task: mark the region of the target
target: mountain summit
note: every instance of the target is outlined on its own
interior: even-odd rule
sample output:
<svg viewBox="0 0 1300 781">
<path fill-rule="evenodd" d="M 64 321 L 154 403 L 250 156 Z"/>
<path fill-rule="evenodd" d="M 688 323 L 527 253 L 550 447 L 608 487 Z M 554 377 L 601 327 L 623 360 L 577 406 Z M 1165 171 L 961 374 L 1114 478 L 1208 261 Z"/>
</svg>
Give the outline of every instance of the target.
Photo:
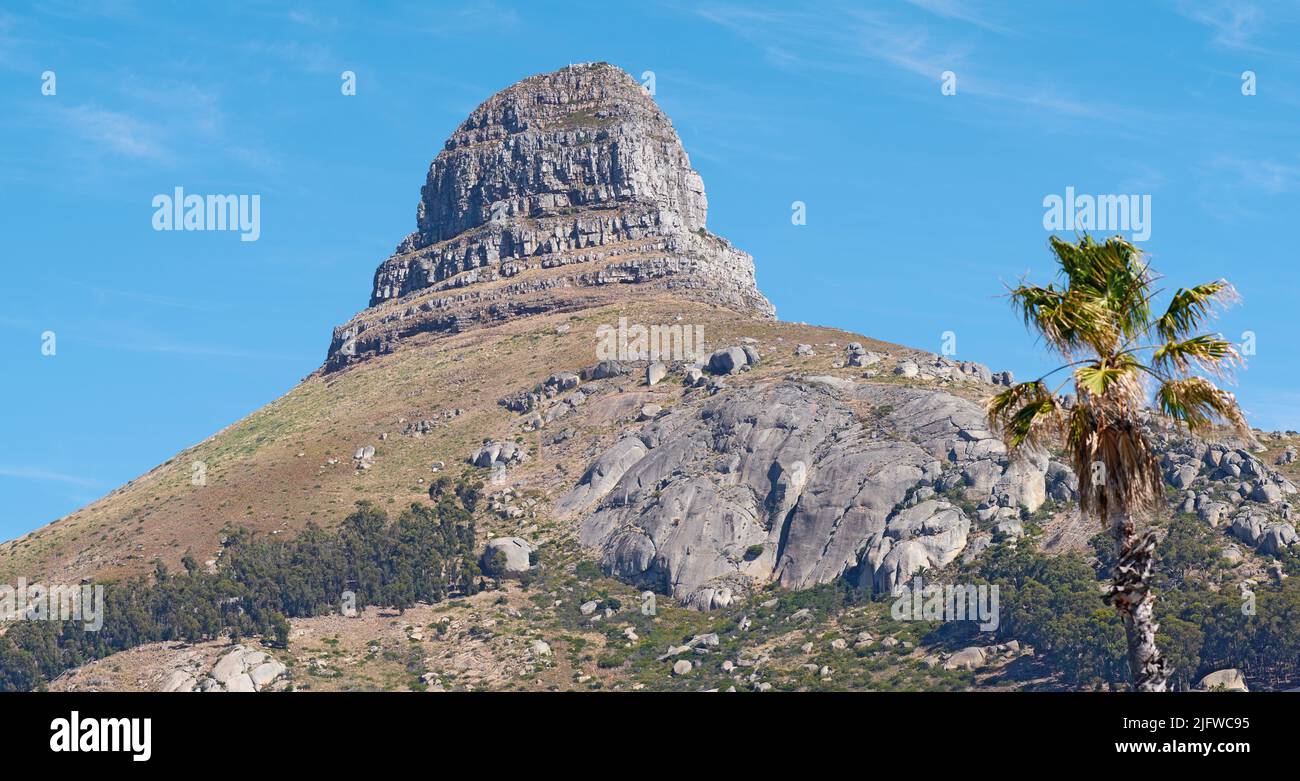
<svg viewBox="0 0 1300 781">
<path fill-rule="evenodd" d="M 692 167 L 672 124 L 644 88 L 623 70 L 605 63 L 585 63 L 525 79 L 484 101 L 454 132 L 431 165 L 417 210 L 417 227 L 376 270 L 369 308 L 335 329 L 324 370 L 330 372 L 375 355 L 391 352 L 400 341 L 418 333 L 449 332 L 526 315 L 584 308 L 627 295 L 615 286 L 629 284 L 673 290 L 691 298 L 772 320 L 775 310 L 755 285 L 753 258 L 706 229 L 707 201 L 701 177 Z"/>
</svg>

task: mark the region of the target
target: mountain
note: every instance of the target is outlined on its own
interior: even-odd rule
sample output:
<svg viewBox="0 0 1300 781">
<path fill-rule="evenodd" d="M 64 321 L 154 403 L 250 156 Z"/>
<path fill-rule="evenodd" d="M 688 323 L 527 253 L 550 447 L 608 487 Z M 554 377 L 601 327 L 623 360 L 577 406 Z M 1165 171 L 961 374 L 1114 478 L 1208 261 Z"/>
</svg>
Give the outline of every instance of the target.
<svg viewBox="0 0 1300 781">
<path fill-rule="evenodd" d="M 157 561 L 175 570 L 187 555 L 215 570 L 234 530 L 290 538 L 311 522 L 331 527 L 363 499 L 395 513 L 411 503 L 429 505 L 432 483 L 445 476 L 484 482 L 488 499 L 477 524 L 481 541 L 517 579 L 500 578 L 495 591 L 405 613 L 295 618 L 287 654 L 296 684 L 308 688 L 687 686 L 857 687 L 1071 686 L 1012 637 L 965 649 L 889 618 L 889 600 L 917 574 L 972 573 L 997 550 L 1092 557 L 1093 526 L 1077 516 L 1075 476 L 1058 453 L 1014 458 L 984 420 L 983 400 L 1012 381 L 1009 373 L 828 328 L 781 322 L 756 285 L 753 258 L 708 230 L 705 190 L 669 120 L 634 78 L 607 63 L 587 63 L 526 79 L 489 98 L 456 129 L 430 167 L 417 209 L 416 227 L 375 270 L 367 308 L 334 329 L 322 368 L 275 401 L 92 504 L 0 548 L 0 579 L 67 583 L 151 573 Z M 1260 442 L 1204 441 L 1154 424 L 1175 514 L 1201 518 L 1210 549 L 1233 563 L 1214 585 L 1270 578 L 1297 543 L 1289 507 L 1297 476 L 1292 437 L 1259 433 Z M 60 680 L 64 688 L 188 688 L 205 686 L 227 655 L 217 639 L 191 649 L 163 642 L 94 662 Z M 239 648 L 220 686 L 272 662 Z M 852 595 L 832 610 L 821 601 L 842 588 Z M 646 591 L 660 598 L 655 612 L 638 611 Z M 1003 669 L 1016 664 L 1029 670 L 1009 679 Z"/>
<path fill-rule="evenodd" d="M 671 290 L 685 297 L 771 318 L 775 311 L 755 286 L 753 259 L 706 229 L 707 203 L 702 180 L 692 168 L 672 124 L 638 83 L 614 66 L 600 63 L 573 66 L 524 80 L 487 100 L 454 132 L 430 167 L 417 210 L 417 227 L 376 270 L 369 308 L 335 330 L 325 369 L 332 372 L 368 357 L 393 351 L 403 340 L 422 333 L 453 332 L 527 315 L 578 310 L 634 296 L 621 286 L 634 284 L 641 290 Z"/>
</svg>

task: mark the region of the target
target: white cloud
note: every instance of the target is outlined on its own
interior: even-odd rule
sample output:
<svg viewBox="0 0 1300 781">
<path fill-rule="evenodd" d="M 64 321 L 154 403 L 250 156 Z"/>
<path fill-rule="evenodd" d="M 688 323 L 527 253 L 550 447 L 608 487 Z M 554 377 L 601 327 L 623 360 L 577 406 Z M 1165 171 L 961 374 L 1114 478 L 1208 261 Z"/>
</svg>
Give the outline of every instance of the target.
<svg viewBox="0 0 1300 781">
<path fill-rule="evenodd" d="M 106 484 L 102 481 L 48 470 L 23 467 L 8 467 L 0 466 L 0 477 L 48 482 L 59 482 L 89 488 L 101 487 Z"/>
<path fill-rule="evenodd" d="M 86 141 L 100 145 L 107 149 L 130 157 L 160 160 L 172 157 L 172 153 L 162 143 L 157 129 L 129 114 L 92 105 L 55 108 L 60 128 Z"/>
</svg>

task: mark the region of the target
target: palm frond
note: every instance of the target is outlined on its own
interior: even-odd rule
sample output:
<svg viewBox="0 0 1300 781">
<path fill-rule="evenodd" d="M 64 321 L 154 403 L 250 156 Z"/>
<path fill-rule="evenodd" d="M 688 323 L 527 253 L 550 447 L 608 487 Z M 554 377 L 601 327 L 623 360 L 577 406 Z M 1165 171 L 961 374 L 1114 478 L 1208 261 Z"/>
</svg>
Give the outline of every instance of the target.
<svg viewBox="0 0 1300 781">
<path fill-rule="evenodd" d="M 1178 290 L 1173 297 L 1166 311 L 1155 321 L 1155 331 L 1167 342 L 1177 341 L 1201 327 L 1212 314 L 1215 305 L 1227 306 L 1240 300 L 1236 291 L 1225 279 Z"/>
<path fill-rule="evenodd" d="M 1061 420 L 1059 402 L 1041 381 L 1018 384 L 994 396 L 985 406 L 991 426 L 1001 433 L 1008 449 L 1014 451 L 1024 446 L 1039 447 L 1047 436 L 1058 431 Z"/>
<path fill-rule="evenodd" d="M 1156 401 L 1162 412 L 1170 418 L 1185 423 L 1191 430 L 1198 430 L 1216 423 L 1225 423 L 1232 426 L 1239 434 L 1248 435 L 1249 428 L 1233 394 L 1219 388 L 1203 377 L 1187 377 L 1162 382 L 1156 393 Z"/>
<path fill-rule="evenodd" d="M 1097 267 L 1104 275 L 1100 292 L 1105 306 L 1111 313 L 1118 329 L 1125 338 L 1133 338 L 1145 331 L 1150 319 L 1149 300 L 1153 278 L 1148 265 L 1144 264 L 1142 252 L 1132 244 L 1116 235 L 1095 250 L 1099 258 Z"/>
<path fill-rule="evenodd" d="M 1152 365 L 1156 369 L 1184 374 L 1190 373 L 1195 367 L 1219 376 L 1227 376 L 1235 364 L 1241 363 L 1241 357 L 1234 345 L 1220 336 L 1211 334 L 1204 334 L 1179 341 L 1171 341 L 1158 347 L 1152 356 Z"/>
<path fill-rule="evenodd" d="M 1127 391 L 1129 386 L 1123 381 L 1127 379 L 1136 381 L 1138 364 L 1131 354 L 1124 353 L 1106 357 L 1077 368 L 1074 373 L 1077 388 L 1080 392 L 1098 398 L 1115 396 L 1115 391 L 1121 389 Z"/>
<path fill-rule="evenodd" d="M 1062 290 L 1052 286 L 1042 287 L 1021 285 L 1010 292 L 1013 304 L 1020 313 L 1027 327 L 1037 331 L 1049 344 L 1063 354 L 1069 356 L 1084 348 L 1113 342 L 1108 313 L 1096 300 L 1076 291 Z"/>
</svg>

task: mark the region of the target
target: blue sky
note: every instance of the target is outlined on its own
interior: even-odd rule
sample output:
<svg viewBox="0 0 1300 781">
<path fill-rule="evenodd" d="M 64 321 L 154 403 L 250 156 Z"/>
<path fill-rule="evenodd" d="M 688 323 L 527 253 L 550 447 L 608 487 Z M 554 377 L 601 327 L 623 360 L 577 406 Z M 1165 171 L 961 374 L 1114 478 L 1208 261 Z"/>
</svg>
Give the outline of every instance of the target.
<svg viewBox="0 0 1300 781">
<path fill-rule="evenodd" d="M 1289 243 L 1300 187 L 1300 7 L 1246 2 L 1000 3 L 958 0 L 858 4 L 605 2 L 250 4 L 203 11 L 197 5 L 129 2 L 8 4 L 0 16 L 0 439 L 0 540 L 16 536 L 87 503 L 282 394 L 322 363 L 331 329 L 366 304 L 373 269 L 413 226 L 418 192 L 429 163 L 451 130 L 484 98 L 528 75 L 583 61 L 608 60 L 636 75 L 654 71 L 657 99 L 673 120 L 710 195 L 710 228 L 755 255 L 759 282 L 784 319 L 831 325 L 937 352 L 945 330 L 957 337 L 957 355 L 1026 377 L 1047 363 L 1000 297 L 1003 282 L 1050 274 L 1042 199 L 1065 192 L 1151 195 L 1151 237 L 1143 245 L 1172 286 L 1228 276 L 1245 301 L 1218 323 L 1233 340 L 1252 330 L 1258 347 L 1236 389 L 1255 425 L 1300 429 L 1296 328 L 1300 274 Z M 260 194 L 261 237 L 244 243 L 232 232 L 154 232 L 152 198 L 178 186 L 190 192 Z M 357 73 L 357 95 L 340 95 L 340 72 Z M 793 201 L 806 203 L 807 225 L 790 224 Z M 942 72 L 956 73 L 957 95 L 941 95 Z M 1257 95 L 1242 95 L 1244 70 L 1256 72 Z M 43 72 L 55 72 L 56 95 L 42 95 Z M 56 355 L 41 354 L 45 331 L 56 334 Z"/>
</svg>

